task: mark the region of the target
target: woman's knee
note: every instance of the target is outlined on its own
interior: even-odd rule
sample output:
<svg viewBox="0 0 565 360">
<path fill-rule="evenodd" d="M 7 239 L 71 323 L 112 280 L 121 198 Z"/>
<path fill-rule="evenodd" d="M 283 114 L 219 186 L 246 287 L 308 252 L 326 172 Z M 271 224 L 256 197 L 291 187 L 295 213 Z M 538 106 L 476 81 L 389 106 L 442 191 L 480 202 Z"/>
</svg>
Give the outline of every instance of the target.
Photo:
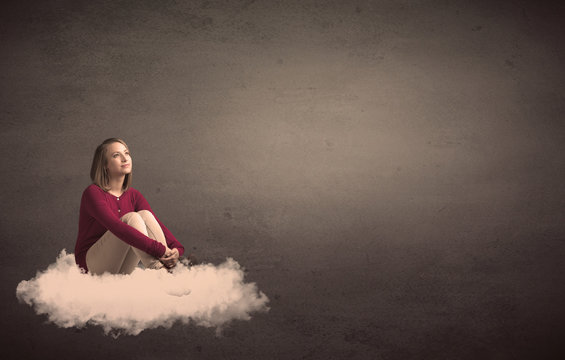
<svg viewBox="0 0 565 360">
<path fill-rule="evenodd" d="M 126 214 L 121 217 L 121 220 L 131 226 L 134 226 L 144 224 L 144 220 L 140 214 L 132 211 Z"/>
<path fill-rule="evenodd" d="M 139 214 L 143 220 L 147 223 L 148 220 L 152 220 L 155 221 L 155 219 L 153 215 L 150 211 L 146 210 L 141 210 L 136 213 Z"/>
</svg>

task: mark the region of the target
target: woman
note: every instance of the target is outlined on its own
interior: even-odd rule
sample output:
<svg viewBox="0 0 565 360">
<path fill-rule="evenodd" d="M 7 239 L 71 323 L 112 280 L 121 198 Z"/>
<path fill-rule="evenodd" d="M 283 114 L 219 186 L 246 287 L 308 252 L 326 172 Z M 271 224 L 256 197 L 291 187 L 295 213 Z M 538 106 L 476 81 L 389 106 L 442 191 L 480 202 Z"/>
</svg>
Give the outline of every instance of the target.
<svg viewBox="0 0 565 360">
<path fill-rule="evenodd" d="M 75 262 L 86 272 L 97 274 L 108 272 L 114 274 L 129 274 L 135 269 L 140 260 L 147 269 L 174 268 L 185 249 L 154 214 L 147 201 L 139 191 L 131 187 L 132 173 L 132 159 L 127 146 L 123 140 L 116 138 L 109 138 L 96 148 L 90 175 L 93 183 L 86 188 L 82 195 L 79 219 L 79 229 L 75 249 Z"/>
</svg>

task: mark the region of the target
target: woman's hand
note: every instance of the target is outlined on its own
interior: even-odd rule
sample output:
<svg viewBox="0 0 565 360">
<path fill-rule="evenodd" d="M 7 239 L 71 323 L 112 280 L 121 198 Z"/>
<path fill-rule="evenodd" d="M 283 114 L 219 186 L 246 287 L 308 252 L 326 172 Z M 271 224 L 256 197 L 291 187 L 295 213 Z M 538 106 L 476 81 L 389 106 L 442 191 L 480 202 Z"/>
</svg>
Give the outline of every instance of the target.
<svg viewBox="0 0 565 360">
<path fill-rule="evenodd" d="M 171 268 L 175 266 L 177 264 L 179 257 L 179 252 L 177 248 L 173 248 L 172 250 L 167 248 L 167 249 L 164 255 L 160 258 L 159 259 L 167 268 Z"/>
</svg>

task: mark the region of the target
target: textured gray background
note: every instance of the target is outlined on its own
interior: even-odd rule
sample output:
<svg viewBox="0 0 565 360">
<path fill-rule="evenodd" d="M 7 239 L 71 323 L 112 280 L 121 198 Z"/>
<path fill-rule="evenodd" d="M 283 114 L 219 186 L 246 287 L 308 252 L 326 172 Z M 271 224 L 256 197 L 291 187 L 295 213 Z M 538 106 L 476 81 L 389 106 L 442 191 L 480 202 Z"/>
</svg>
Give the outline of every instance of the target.
<svg viewBox="0 0 565 360">
<path fill-rule="evenodd" d="M 2 332 L 3 354 L 22 358 L 241 359 L 324 359 L 510 359 L 546 356 L 558 350 L 564 330 L 565 168 L 563 5 L 521 1 L 301 1 L 22 1 L 3 7 L 1 14 L 1 129 Z M 177 325 L 170 330 L 149 330 L 136 337 L 106 338 L 100 328 L 59 329 L 15 299 L 15 286 L 53 262 L 61 249 L 74 250 L 81 192 L 89 183 L 88 172 L 94 149 L 105 137 L 122 136 L 133 151 L 134 186 L 146 196 L 156 213 L 184 245 L 214 264 L 231 255 L 247 268 L 247 281 L 255 281 L 271 300 L 269 314 L 256 314 L 250 322 L 234 322 L 219 339 L 211 329 Z"/>
</svg>

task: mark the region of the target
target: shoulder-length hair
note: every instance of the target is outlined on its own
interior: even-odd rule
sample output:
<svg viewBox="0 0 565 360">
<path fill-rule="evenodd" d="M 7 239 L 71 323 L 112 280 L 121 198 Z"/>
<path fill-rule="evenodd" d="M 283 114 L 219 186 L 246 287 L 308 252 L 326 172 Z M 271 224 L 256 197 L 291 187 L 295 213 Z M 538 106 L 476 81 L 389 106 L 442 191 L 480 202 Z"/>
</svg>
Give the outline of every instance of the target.
<svg viewBox="0 0 565 360">
<path fill-rule="evenodd" d="M 107 149 L 110 144 L 117 142 L 123 144 L 129 152 L 128 146 L 122 139 L 116 138 L 110 138 L 106 140 L 96 148 L 91 168 L 90 175 L 92 182 L 101 188 L 105 191 L 110 190 L 109 181 L 109 177 L 107 169 Z M 132 179 L 132 172 L 126 175 L 122 187 L 125 192 L 131 185 Z"/>
</svg>

